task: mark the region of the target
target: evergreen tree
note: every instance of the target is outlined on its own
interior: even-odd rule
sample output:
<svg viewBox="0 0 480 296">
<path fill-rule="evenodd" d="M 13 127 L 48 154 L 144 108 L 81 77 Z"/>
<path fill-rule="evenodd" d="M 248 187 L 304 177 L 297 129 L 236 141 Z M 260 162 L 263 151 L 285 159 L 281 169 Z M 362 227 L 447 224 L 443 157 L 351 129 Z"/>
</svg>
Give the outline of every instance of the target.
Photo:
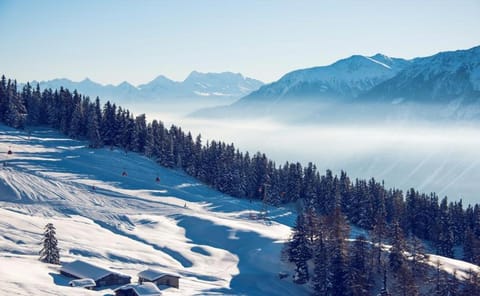
<svg viewBox="0 0 480 296">
<path fill-rule="evenodd" d="M 317 234 L 318 238 L 315 243 L 314 250 L 314 266 L 312 282 L 313 282 L 314 295 L 322 296 L 327 294 L 331 287 L 331 283 L 329 281 L 329 264 L 330 266 L 329 258 L 327 252 L 327 248 L 325 242 L 325 236 L 322 229 L 320 227 Z"/>
<path fill-rule="evenodd" d="M 17 91 L 16 81 L 11 82 L 10 79 L 7 84 L 6 93 L 6 102 L 4 118 L 4 122 L 8 125 L 15 128 L 24 128 L 26 119 L 26 110 L 21 95 Z"/>
<path fill-rule="evenodd" d="M 411 270 L 408 265 L 409 264 L 402 264 L 397 271 L 396 282 L 395 289 L 398 295 L 405 296 L 415 296 L 419 295 L 418 287 L 416 285 L 413 274 L 412 274 Z"/>
<path fill-rule="evenodd" d="M 371 269 L 368 263 L 368 259 L 372 256 L 369 245 L 370 245 L 365 236 L 361 235 L 357 236 L 350 249 L 349 268 L 349 285 L 352 291 L 352 295 L 359 296 L 364 296 L 371 295 L 370 291 L 373 286 L 371 273 Z"/>
<path fill-rule="evenodd" d="M 407 250 L 409 253 L 413 273 L 416 274 L 417 279 L 422 275 L 424 274 L 424 267 L 423 263 L 428 259 L 428 255 L 426 255 L 424 246 L 423 245 L 422 241 L 412 234 L 407 245 Z"/>
<path fill-rule="evenodd" d="M 52 223 L 48 223 L 45 227 L 44 236 L 42 241 L 43 243 L 43 247 L 40 252 L 40 260 L 46 263 L 55 264 L 60 264 L 60 255 L 59 253 L 58 242 L 56 238 L 56 233 L 54 225 Z"/>
<path fill-rule="evenodd" d="M 75 105 L 70 124 L 68 135 L 73 138 L 79 138 L 83 136 L 84 135 L 85 127 L 81 126 L 84 121 L 84 115 L 85 117 L 84 111 L 83 111 L 81 102 L 79 101 Z"/>
<path fill-rule="evenodd" d="M 99 121 L 98 114 L 95 109 L 94 105 L 90 105 L 89 107 L 88 115 L 87 136 L 88 139 L 92 148 L 98 148 L 102 146 L 102 142 L 100 134 Z"/>
<path fill-rule="evenodd" d="M 385 217 L 382 213 L 383 212 L 379 212 L 376 216 L 372 231 L 372 241 L 375 245 L 376 246 L 375 251 L 375 260 L 376 258 L 375 264 L 380 271 L 382 252 L 382 246 L 385 241 L 385 237 L 387 236 L 387 227 Z"/>
<path fill-rule="evenodd" d="M 6 109 L 7 103 L 7 81 L 5 76 L 3 74 L 0 81 L 0 121 L 6 122 L 4 121 Z"/>
<path fill-rule="evenodd" d="M 405 264 L 405 257 L 404 253 L 406 249 L 406 244 L 405 239 L 403 235 L 403 232 L 400 227 L 398 222 L 396 222 L 393 227 L 392 242 L 392 246 L 390 250 L 389 257 L 389 263 L 390 267 L 394 273 L 394 274 L 398 274 L 402 272 L 405 272 L 406 268 L 401 269 Z"/>
<path fill-rule="evenodd" d="M 440 255 L 452 258 L 453 256 L 453 250 L 454 240 L 452 228 L 452 222 L 450 214 L 448 210 L 447 200 L 446 196 L 441 202 L 439 216 L 436 223 L 439 229 L 438 237 L 436 240 L 437 253 Z"/>
<path fill-rule="evenodd" d="M 331 282 L 331 287 L 330 291 L 331 295 L 346 295 L 351 292 L 351 288 L 348 282 L 349 275 L 347 249 L 346 240 L 349 236 L 349 226 L 340 208 L 340 204 L 338 204 L 332 213 L 326 217 L 326 220 L 325 224 L 330 226 L 329 241 L 329 253 L 328 255 L 331 261 L 329 277 L 329 282 Z"/>
<path fill-rule="evenodd" d="M 445 272 L 443 272 L 441 268 L 441 264 L 439 260 L 436 260 L 435 265 L 435 269 L 433 282 L 433 286 L 431 290 L 431 294 L 437 296 L 449 296 L 448 285 L 447 278 Z"/>
<path fill-rule="evenodd" d="M 136 138 L 134 150 L 137 152 L 142 153 L 146 152 L 145 151 L 145 147 L 147 143 L 147 129 L 146 118 L 145 114 L 141 114 L 135 118 L 135 134 Z"/>
<path fill-rule="evenodd" d="M 105 145 L 111 147 L 115 145 L 116 135 L 116 105 L 109 102 L 111 101 L 107 101 L 103 108 L 102 120 L 101 125 L 101 133 L 102 139 Z"/>
<path fill-rule="evenodd" d="M 309 274 L 307 261 L 311 258 L 311 254 L 310 250 L 308 246 L 307 236 L 305 228 L 305 222 L 303 214 L 299 214 L 297 217 L 296 224 L 294 228 L 293 236 L 289 244 L 289 260 L 295 264 L 296 268 L 294 276 L 294 282 L 298 284 L 305 284 L 309 279 Z"/>
</svg>

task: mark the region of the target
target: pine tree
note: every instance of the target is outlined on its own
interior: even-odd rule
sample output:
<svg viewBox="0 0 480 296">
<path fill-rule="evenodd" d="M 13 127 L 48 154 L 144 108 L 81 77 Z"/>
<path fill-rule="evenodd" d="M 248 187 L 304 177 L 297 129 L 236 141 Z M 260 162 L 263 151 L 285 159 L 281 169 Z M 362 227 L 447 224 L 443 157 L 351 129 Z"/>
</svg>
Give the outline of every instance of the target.
<svg viewBox="0 0 480 296">
<path fill-rule="evenodd" d="M 371 269 L 368 265 L 368 260 L 372 255 L 372 254 L 369 248 L 369 244 L 365 236 L 361 235 L 362 236 L 357 236 L 350 249 L 349 266 L 349 272 L 350 276 L 348 281 L 350 287 L 352 291 L 352 295 L 359 296 L 366 296 L 371 294 L 370 290 L 373 286 L 371 274 Z"/>
<path fill-rule="evenodd" d="M 398 221 L 394 225 L 392 237 L 392 246 L 390 250 L 389 257 L 389 263 L 390 267 L 394 273 L 394 274 L 398 274 L 406 270 L 401 267 L 405 265 L 405 259 L 404 252 L 406 249 L 406 243 L 403 234 L 403 232 L 400 227 Z"/>
<path fill-rule="evenodd" d="M 84 112 L 82 109 L 82 105 L 79 101 L 75 106 L 72 116 L 69 130 L 68 135 L 73 138 L 79 138 L 84 135 L 82 134 L 85 129 L 82 125 L 84 121 Z"/>
<path fill-rule="evenodd" d="M 328 255 L 331 261 L 329 277 L 329 282 L 331 282 L 330 293 L 335 296 L 346 295 L 351 292 L 351 288 L 348 282 L 349 274 L 348 265 L 347 244 L 346 240 L 348 237 L 350 229 L 345 217 L 341 211 L 339 203 L 330 215 L 326 217 L 325 224 L 329 226 L 330 230 L 329 234 L 328 249 L 329 250 Z"/>
<path fill-rule="evenodd" d="M 305 222 L 303 214 L 299 214 L 297 217 L 296 224 L 294 228 L 293 236 L 289 244 L 289 260 L 296 265 L 296 269 L 294 277 L 294 282 L 298 284 L 305 284 L 309 279 L 308 265 L 307 262 L 311 257 L 311 253 L 308 247 L 307 235 L 305 229 Z"/>
<path fill-rule="evenodd" d="M 452 222 L 450 214 L 448 211 L 447 199 L 446 197 L 441 201 L 440 210 L 440 214 L 435 224 L 438 225 L 439 229 L 438 237 L 436 241 L 437 253 L 440 255 L 452 258 L 453 256 L 453 250 L 454 240 L 452 228 Z"/>
<path fill-rule="evenodd" d="M 439 260 L 436 260 L 435 265 L 435 273 L 433 274 L 434 278 L 430 280 L 433 282 L 433 286 L 430 292 L 431 295 L 440 296 L 449 296 L 448 285 L 448 279 L 445 272 L 442 271 L 441 267 L 442 265 Z"/>
<path fill-rule="evenodd" d="M 46 263 L 55 264 L 60 264 L 60 257 L 58 245 L 58 242 L 56 238 L 56 229 L 52 223 L 48 223 L 45 227 L 44 236 L 42 241 L 43 243 L 43 247 L 40 252 L 40 260 Z"/>
<path fill-rule="evenodd" d="M 399 269 L 397 272 L 395 289 L 398 294 L 396 295 L 407 296 L 415 296 L 419 295 L 418 287 L 416 286 L 415 282 L 414 277 L 411 270 L 408 265 L 409 264 L 403 264 Z"/>
<path fill-rule="evenodd" d="M 18 93 L 16 87 L 16 81 L 11 82 L 10 79 L 7 84 L 6 93 L 6 105 L 4 117 L 4 120 L 6 124 L 15 128 L 24 128 L 25 123 L 26 119 L 26 110 L 21 95 Z"/>
<path fill-rule="evenodd" d="M 372 241 L 376 246 L 374 255 L 376 260 L 375 263 L 378 269 L 380 269 L 381 264 L 381 260 L 382 246 L 384 242 L 387 232 L 386 218 L 384 214 L 384 212 L 378 212 L 376 216 L 375 216 L 373 228 L 371 238 L 372 236 Z"/>
<path fill-rule="evenodd" d="M 145 147 L 147 143 L 147 129 L 146 118 L 145 114 L 141 114 L 135 118 L 135 135 L 136 137 L 134 150 L 137 152 L 142 153 L 146 152 L 145 151 Z"/>
<path fill-rule="evenodd" d="M 331 284 L 329 281 L 329 265 L 330 265 L 324 238 L 323 230 L 319 228 L 317 235 L 319 236 L 315 243 L 314 250 L 314 266 L 312 282 L 313 282 L 314 295 L 327 295 L 327 292 Z"/>
<path fill-rule="evenodd" d="M 423 263 L 428 259 L 428 255 L 425 253 L 425 249 L 423 245 L 422 241 L 412 234 L 408 242 L 407 248 L 410 255 L 411 264 L 412 266 L 412 270 L 417 277 L 421 274 L 423 274 L 422 270 L 423 268 L 422 262 Z"/>
<path fill-rule="evenodd" d="M 98 114 L 95 109 L 94 105 L 90 105 L 89 112 L 88 110 L 88 115 L 87 136 L 90 143 L 90 146 L 94 148 L 98 148 L 102 146 L 102 142 L 100 134 L 99 121 Z"/>
</svg>

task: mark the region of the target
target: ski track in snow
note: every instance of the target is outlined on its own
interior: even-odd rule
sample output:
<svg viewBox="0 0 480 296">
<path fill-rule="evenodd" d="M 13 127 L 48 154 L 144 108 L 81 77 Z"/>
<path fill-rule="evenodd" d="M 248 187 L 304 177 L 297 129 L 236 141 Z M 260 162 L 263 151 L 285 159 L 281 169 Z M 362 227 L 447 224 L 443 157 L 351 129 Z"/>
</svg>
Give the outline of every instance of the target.
<svg viewBox="0 0 480 296">
<path fill-rule="evenodd" d="M 81 259 L 131 275 L 134 282 L 138 272 L 149 267 L 180 275 L 180 289 L 169 288 L 162 291 L 163 295 L 308 295 L 308 288 L 295 285 L 289 279 L 279 280 L 277 273 L 289 269 L 279 261 L 282 242 L 288 238 L 295 218 L 289 208 L 270 208 L 273 221 L 267 224 L 263 221 L 248 219 L 250 213 L 257 213 L 262 207 L 260 203 L 231 198 L 208 187 L 179 171 L 162 168 L 143 156 L 114 149 L 88 149 L 84 142 L 69 139 L 48 129 L 33 130 L 30 138 L 23 132 L 0 125 L 0 161 L 8 164 L 0 168 L 0 226 L 4 232 L 0 235 L 0 294 L 33 295 L 113 295 L 112 289 L 93 291 L 68 287 L 69 279 L 59 274 L 58 267 L 38 262 L 38 253 L 44 225 L 51 222 L 56 226 L 62 262 Z M 161 183 L 155 182 L 156 175 L 161 177 Z M 125 177 L 120 176 L 124 170 L 129 174 Z M 11 148 L 12 156 L 6 153 Z"/>
</svg>

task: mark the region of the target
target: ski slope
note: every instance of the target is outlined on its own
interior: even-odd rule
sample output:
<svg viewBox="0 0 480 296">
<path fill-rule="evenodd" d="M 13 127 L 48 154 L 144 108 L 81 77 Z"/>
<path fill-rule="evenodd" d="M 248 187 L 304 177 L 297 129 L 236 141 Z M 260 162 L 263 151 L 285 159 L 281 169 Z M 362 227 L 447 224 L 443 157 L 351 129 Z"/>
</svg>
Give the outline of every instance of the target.
<svg viewBox="0 0 480 296">
<path fill-rule="evenodd" d="M 308 295 L 308 288 L 293 284 L 290 279 L 279 280 L 277 272 L 290 270 L 279 261 L 283 241 L 288 238 L 295 217 L 288 208 L 270 208 L 271 223 L 248 218 L 261 209 L 262 204 L 233 198 L 213 190 L 181 172 L 160 167 L 145 157 L 115 149 L 89 149 L 84 142 L 69 139 L 48 129 L 33 129 L 30 137 L 24 132 L 0 126 L 0 161 L 8 163 L 0 168 L 0 295 L 114 295 L 111 288 L 95 291 L 68 287 L 69 278 L 59 275 L 58 267 L 37 261 L 44 226 L 51 221 L 55 225 L 63 263 L 81 259 L 130 275 L 135 282 L 139 271 L 150 268 L 180 275 L 180 289 L 170 288 L 162 290 L 162 295 Z M 154 182 L 158 175 L 161 179 L 160 183 Z M 124 170 L 129 176 L 121 176 Z M 10 148 L 14 154 L 6 153 Z"/>
</svg>

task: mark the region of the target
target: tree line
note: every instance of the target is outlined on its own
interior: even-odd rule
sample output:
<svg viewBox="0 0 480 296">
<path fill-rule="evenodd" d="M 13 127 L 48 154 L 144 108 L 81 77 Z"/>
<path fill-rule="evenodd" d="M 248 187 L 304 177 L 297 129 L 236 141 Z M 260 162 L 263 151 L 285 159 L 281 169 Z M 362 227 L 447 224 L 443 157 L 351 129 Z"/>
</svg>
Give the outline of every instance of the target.
<svg viewBox="0 0 480 296">
<path fill-rule="evenodd" d="M 394 188 L 386 188 L 384 184 L 372 178 L 368 180 L 351 180 L 345 172 L 335 175 L 329 170 L 322 175 L 312 162 L 303 167 L 300 163 L 286 163 L 278 165 L 263 153 L 258 152 L 254 154 L 239 151 L 234 145 L 214 140 L 203 143 L 201 135 L 194 136 L 174 124 L 167 129 L 161 121 L 155 120 L 147 122 L 145 114 L 135 116 L 128 110 L 108 101 L 102 106 L 98 97 L 94 100 L 77 92 L 63 88 L 41 90 L 38 84 L 34 87 L 27 83 L 18 91 L 16 81 L 2 77 L 0 83 L 0 120 L 7 125 L 21 129 L 28 126 L 45 125 L 58 130 L 72 138 L 88 140 L 92 148 L 113 146 L 146 155 L 161 165 L 172 168 L 179 168 L 219 191 L 240 198 L 263 201 L 275 205 L 301 201 L 318 215 L 329 215 L 338 208 L 350 224 L 369 230 L 387 229 L 396 223 L 403 233 L 430 241 L 438 255 L 453 257 L 455 246 L 463 250 L 462 259 L 480 265 L 480 209 L 479 204 L 463 206 L 462 201 L 448 201 L 447 197 L 439 198 L 435 193 L 425 194 L 412 189 L 405 192 Z"/>
</svg>

